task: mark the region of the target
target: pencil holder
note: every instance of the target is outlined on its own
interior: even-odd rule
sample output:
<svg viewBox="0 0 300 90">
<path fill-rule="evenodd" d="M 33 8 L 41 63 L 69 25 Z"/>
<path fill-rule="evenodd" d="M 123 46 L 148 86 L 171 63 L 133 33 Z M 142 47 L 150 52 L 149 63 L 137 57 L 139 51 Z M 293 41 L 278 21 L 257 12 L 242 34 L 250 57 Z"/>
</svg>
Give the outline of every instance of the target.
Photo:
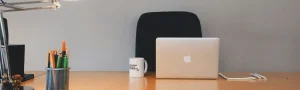
<svg viewBox="0 0 300 90">
<path fill-rule="evenodd" d="M 46 68 L 46 90 L 69 90 L 69 72 L 70 68 Z"/>
</svg>

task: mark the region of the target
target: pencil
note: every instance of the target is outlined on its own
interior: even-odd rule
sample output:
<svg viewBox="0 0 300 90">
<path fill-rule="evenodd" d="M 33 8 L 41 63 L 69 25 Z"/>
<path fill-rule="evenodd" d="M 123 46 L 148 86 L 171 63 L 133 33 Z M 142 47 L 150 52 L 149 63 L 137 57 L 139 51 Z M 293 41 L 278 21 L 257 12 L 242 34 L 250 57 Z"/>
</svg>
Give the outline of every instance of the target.
<svg viewBox="0 0 300 90">
<path fill-rule="evenodd" d="M 54 50 L 50 51 L 50 55 L 51 67 L 52 69 L 56 68 L 55 63 L 54 57 L 55 59 L 54 55 L 54 51 L 52 51 Z M 56 80 L 57 82 L 56 78 L 56 74 L 55 70 L 52 70 L 53 74 L 52 72 L 54 84 L 53 87 L 54 85 L 54 90 L 58 90 L 56 88 L 56 82 L 57 84 Z"/>
<path fill-rule="evenodd" d="M 64 57 L 66 54 L 66 43 L 65 39 L 62 43 L 62 56 Z"/>
<path fill-rule="evenodd" d="M 48 74 L 49 72 L 48 76 L 49 75 L 47 78 L 47 83 L 50 85 L 48 86 L 47 84 L 46 86 L 47 90 L 49 87 L 49 86 L 53 85 L 52 84 L 53 81 L 49 81 L 52 80 L 52 75 L 51 71 L 47 71 Z M 48 54 L 47 61 L 47 68 L 50 68 L 50 51 L 49 49 L 47 56 Z"/>
<path fill-rule="evenodd" d="M 50 68 L 50 51 L 48 51 L 47 64 L 47 68 Z"/>
<path fill-rule="evenodd" d="M 69 60 L 70 56 L 69 57 L 70 53 L 70 52 L 68 48 L 66 48 L 66 54 Z"/>
<path fill-rule="evenodd" d="M 68 58 L 66 54 L 64 57 L 64 63 L 63 68 L 68 68 Z"/>
<path fill-rule="evenodd" d="M 62 68 L 69 68 L 66 66 L 68 63 L 68 59 L 66 57 L 67 51 L 66 42 L 67 41 L 63 40 L 62 45 L 62 54 L 63 60 L 61 61 L 63 61 L 62 65 L 63 63 Z M 63 84 L 63 89 L 66 89 L 66 82 L 67 78 L 66 80 L 67 76 L 66 71 L 64 71 L 63 75 L 64 77 L 63 78 L 63 82 L 64 86 Z"/>
<path fill-rule="evenodd" d="M 59 89 L 62 85 L 61 86 L 62 81 L 61 83 L 62 78 L 61 74 L 63 74 L 62 71 L 58 70 L 57 72 L 56 70 L 56 74 L 57 78 L 56 77 L 57 81 L 57 86 Z M 61 67 L 62 65 L 62 59 L 63 59 L 61 54 L 59 54 L 57 61 L 56 69 L 57 68 L 63 68 Z"/>
<path fill-rule="evenodd" d="M 64 73 L 64 78 L 63 82 L 64 86 L 64 89 L 68 90 L 67 87 L 68 83 L 67 79 L 68 81 L 67 77 L 68 79 L 67 75 L 68 77 L 67 73 L 68 75 L 67 71 L 68 72 L 67 70 L 69 69 L 65 70 Z M 63 58 L 65 59 L 63 59 L 64 61 L 64 62 L 63 65 L 64 63 L 63 68 L 67 69 L 66 68 L 68 68 L 68 58 L 66 54 Z"/>
<path fill-rule="evenodd" d="M 48 53 L 50 53 L 50 58 L 51 68 L 56 68 L 55 64 L 56 64 L 53 50 L 52 50 Z"/>
<path fill-rule="evenodd" d="M 62 59 L 63 59 L 61 54 L 59 54 L 56 65 L 57 68 L 62 68 Z"/>
<path fill-rule="evenodd" d="M 62 54 L 61 49 L 58 49 L 58 54 Z"/>
<path fill-rule="evenodd" d="M 56 65 L 58 63 L 58 53 L 57 49 L 54 49 L 54 54 Z M 58 66 L 56 66 L 56 67 L 57 67 Z"/>
</svg>

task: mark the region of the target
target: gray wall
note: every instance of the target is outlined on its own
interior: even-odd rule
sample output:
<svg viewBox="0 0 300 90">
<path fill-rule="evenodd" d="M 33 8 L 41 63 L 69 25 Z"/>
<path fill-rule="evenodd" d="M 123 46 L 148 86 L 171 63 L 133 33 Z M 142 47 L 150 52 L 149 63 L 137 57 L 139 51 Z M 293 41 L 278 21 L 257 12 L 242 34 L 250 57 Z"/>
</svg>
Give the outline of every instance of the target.
<svg viewBox="0 0 300 90">
<path fill-rule="evenodd" d="M 71 51 L 70 64 L 72 70 L 93 71 L 126 71 L 128 68 L 128 58 L 133 57 L 134 55 L 136 23 L 140 15 L 145 12 L 155 11 L 176 10 L 190 11 L 196 13 L 200 18 L 203 28 L 203 35 L 206 37 L 220 37 L 221 41 L 220 68 L 221 71 L 266 71 L 270 72 L 279 71 L 300 71 L 300 13 L 299 6 L 300 0 L 83 0 L 72 2 L 63 1 L 61 9 L 57 11 L 47 10 L 7 13 L 3 14 L 9 19 L 10 43 L 15 44 L 26 44 L 26 70 L 43 70 L 46 65 L 46 60 L 47 50 L 51 48 L 59 48 L 61 45 L 61 41 L 65 39 Z M 21 0 L 7 0 L 10 1 L 23 1 Z"/>
</svg>

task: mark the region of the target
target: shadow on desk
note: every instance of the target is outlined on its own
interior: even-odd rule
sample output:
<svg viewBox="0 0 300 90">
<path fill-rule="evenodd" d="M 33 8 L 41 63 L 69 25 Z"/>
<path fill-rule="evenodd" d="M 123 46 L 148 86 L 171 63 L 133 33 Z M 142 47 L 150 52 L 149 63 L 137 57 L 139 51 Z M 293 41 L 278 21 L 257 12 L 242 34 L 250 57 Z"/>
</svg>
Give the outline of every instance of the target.
<svg viewBox="0 0 300 90">
<path fill-rule="evenodd" d="M 146 86 L 141 84 L 141 85 L 138 86 L 143 86 L 143 87 L 139 87 L 139 89 L 135 88 L 136 89 L 128 89 L 131 90 L 147 90 L 145 89 L 141 89 L 144 88 L 144 87 L 149 89 L 149 88 L 153 88 L 153 90 L 219 90 L 218 84 L 218 80 L 210 80 L 192 79 L 156 79 L 155 74 L 155 72 L 150 72 L 145 75 L 145 77 L 147 78 L 138 80 L 140 84 L 141 83 L 145 83 L 145 81 L 147 85 Z M 151 83 L 153 84 L 148 84 Z"/>
</svg>

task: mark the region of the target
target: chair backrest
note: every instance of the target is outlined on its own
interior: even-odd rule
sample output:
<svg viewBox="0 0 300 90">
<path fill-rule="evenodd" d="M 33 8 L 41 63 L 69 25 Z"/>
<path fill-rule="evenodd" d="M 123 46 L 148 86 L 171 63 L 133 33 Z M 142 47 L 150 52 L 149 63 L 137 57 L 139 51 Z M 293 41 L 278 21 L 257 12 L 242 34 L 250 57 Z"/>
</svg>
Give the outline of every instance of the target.
<svg viewBox="0 0 300 90">
<path fill-rule="evenodd" d="M 156 38 L 159 37 L 202 37 L 201 27 L 200 22 L 197 16 L 197 15 L 194 14 L 190 12 L 178 11 L 172 11 L 168 12 L 151 12 L 142 14 L 139 19 L 137 26 L 136 39 L 136 51 L 135 56 L 138 57 L 143 57 L 147 60 L 148 64 L 148 71 L 156 71 L 155 48 L 156 50 L 155 44 L 156 46 Z"/>
</svg>

